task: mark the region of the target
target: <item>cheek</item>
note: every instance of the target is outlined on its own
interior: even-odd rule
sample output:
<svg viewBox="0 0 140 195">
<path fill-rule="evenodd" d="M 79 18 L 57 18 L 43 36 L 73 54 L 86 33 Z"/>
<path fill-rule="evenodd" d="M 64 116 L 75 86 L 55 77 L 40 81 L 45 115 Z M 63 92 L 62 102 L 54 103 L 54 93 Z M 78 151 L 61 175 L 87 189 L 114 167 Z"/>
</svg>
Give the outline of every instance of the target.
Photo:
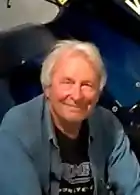
<svg viewBox="0 0 140 195">
<path fill-rule="evenodd" d="M 85 99 L 88 105 L 91 106 L 96 104 L 99 98 L 99 93 L 95 92 L 93 93 L 86 94 L 86 98 Z"/>
<path fill-rule="evenodd" d="M 54 101 L 53 100 L 60 102 L 58 101 L 64 101 L 62 100 L 66 99 L 68 93 L 67 92 L 62 90 L 58 87 L 59 88 L 52 89 L 50 93 L 50 100 Z"/>
</svg>

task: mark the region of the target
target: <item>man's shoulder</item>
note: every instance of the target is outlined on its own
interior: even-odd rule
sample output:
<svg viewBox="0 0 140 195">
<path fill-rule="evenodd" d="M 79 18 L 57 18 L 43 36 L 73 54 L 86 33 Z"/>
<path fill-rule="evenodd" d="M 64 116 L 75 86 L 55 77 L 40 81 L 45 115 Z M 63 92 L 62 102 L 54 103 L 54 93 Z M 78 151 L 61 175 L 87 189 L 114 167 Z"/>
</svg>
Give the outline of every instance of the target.
<svg viewBox="0 0 140 195">
<path fill-rule="evenodd" d="M 95 109 L 95 110 L 91 117 L 91 120 L 90 120 L 92 124 L 95 128 L 95 130 L 97 135 L 99 134 L 104 136 L 104 138 L 108 139 L 114 139 L 118 137 L 120 133 L 121 134 L 124 133 L 123 127 L 119 119 L 109 110 L 101 106 L 97 106 Z"/>
<path fill-rule="evenodd" d="M 38 147 L 41 139 L 41 123 L 44 101 L 44 97 L 45 96 L 41 95 L 27 102 L 20 105 L 14 107 L 8 111 L 4 117 L 0 127 L 0 136 L 4 134 L 7 136 L 14 137 L 12 138 L 20 140 L 20 142 L 32 154 L 32 151 L 34 151 L 33 147 L 34 148 Z"/>
<path fill-rule="evenodd" d="M 96 118 L 98 118 L 100 121 L 101 122 L 104 124 L 106 125 L 104 126 L 111 127 L 113 125 L 121 125 L 121 123 L 117 117 L 116 118 L 115 114 L 113 114 L 111 110 L 105 108 L 99 105 L 100 106 L 97 106 L 95 110 L 95 114 Z"/>
<path fill-rule="evenodd" d="M 124 134 L 123 128 L 120 122 L 116 116 L 109 110 L 100 106 L 97 106 L 94 111 L 94 112 L 91 116 L 90 122 L 91 130 L 91 134 L 94 138 L 94 144 L 95 144 L 93 149 L 94 151 L 94 148 L 98 148 L 98 152 L 99 150 L 101 155 L 97 154 L 95 158 L 99 159 L 99 163 L 101 161 L 101 157 L 104 156 L 105 158 L 106 159 L 114 150 L 118 142 L 118 140 L 120 140 L 123 138 Z"/>
<path fill-rule="evenodd" d="M 10 109 L 6 114 L 3 119 L 0 127 L 0 131 L 4 131 L 9 133 L 23 140 L 24 138 L 27 139 L 27 136 L 29 140 L 33 139 L 33 137 L 38 136 L 41 128 L 41 120 L 43 109 L 43 97 L 45 96 L 41 95 L 31 100 L 26 103 L 21 104 Z"/>
<path fill-rule="evenodd" d="M 29 117 L 31 118 L 34 114 L 34 117 L 40 110 L 41 108 L 42 110 L 43 99 L 43 95 L 40 95 L 36 97 L 29 101 L 13 107 L 6 113 L 2 121 L 2 124 L 9 121 L 10 122 L 12 120 L 16 120 L 18 123 L 17 119 L 19 119 L 23 120 Z"/>
</svg>

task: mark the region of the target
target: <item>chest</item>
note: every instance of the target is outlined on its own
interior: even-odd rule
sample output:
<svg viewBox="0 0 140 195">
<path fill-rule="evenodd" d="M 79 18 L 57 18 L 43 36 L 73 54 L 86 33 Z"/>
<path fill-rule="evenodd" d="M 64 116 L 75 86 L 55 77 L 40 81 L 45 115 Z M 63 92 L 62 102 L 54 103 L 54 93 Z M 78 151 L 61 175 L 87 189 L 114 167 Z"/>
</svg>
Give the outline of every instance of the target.
<svg viewBox="0 0 140 195">
<path fill-rule="evenodd" d="M 95 193 L 96 195 L 98 191 L 100 195 L 102 194 L 102 192 L 106 191 L 106 186 L 105 182 L 106 176 L 106 161 L 105 154 L 102 147 L 95 147 L 97 146 L 96 142 L 93 141 L 89 146 L 87 149 L 87 155 L 83 155 L 83 153 L 84 152 L 80 151 L 81 155 L 76 152 L 78 156 L 77 158 L 71 160 L 71 162 L 78 161 L 75 159 L 81 160 L 81 156 L 85 159 L 91 163 L 91 172 L 95 182 Z M 58 190 L 61 179 L 63 172 L 63 166 L 60 149 L 53 148 L 53 149 L 51 152 L 51 162 L 50 171 L 52 176 L 51 179 L 52 179 L 51 182 L 53 187 L 53 191 L 52 195 L 54 193 L 56 194 Z M 67 154 L 67 161 L 69 157 L 71 158 L 71 155 Z M 55 192 L 54 191 L 55 189 Z"/>
</svg>

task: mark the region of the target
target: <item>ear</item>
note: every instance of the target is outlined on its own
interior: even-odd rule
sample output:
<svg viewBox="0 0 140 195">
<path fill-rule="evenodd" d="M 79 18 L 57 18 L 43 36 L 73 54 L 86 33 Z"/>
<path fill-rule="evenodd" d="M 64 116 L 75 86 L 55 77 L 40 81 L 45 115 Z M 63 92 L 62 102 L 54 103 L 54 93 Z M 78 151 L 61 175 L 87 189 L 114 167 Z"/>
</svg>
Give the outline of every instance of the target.
<svg viewBox="0 0 140 195">
<path fill-rule="evenodd" d="M 49 99 L 50 95 L 50 87 L 46 87 L 42 90 L 44 90 L 44 94 L 46 99 Z"/>
<path fill-rule="evenodd" d="M 99 90 L 96 97 L 96 104 L 97 104 L 100 98 L 102 91 Z"/>
</svg>

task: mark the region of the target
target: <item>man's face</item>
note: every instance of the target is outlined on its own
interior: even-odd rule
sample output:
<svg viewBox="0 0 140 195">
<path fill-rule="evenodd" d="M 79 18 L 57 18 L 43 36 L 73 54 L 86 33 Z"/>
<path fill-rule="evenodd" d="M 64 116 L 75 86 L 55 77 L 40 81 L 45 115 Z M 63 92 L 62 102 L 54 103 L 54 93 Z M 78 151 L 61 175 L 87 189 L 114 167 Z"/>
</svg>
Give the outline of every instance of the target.
<svg viewBox="0 0 140 195">
<path fill-rule="evenodd" d="M 100 79 L 97 69 L 96 64 L 94 69 L 94 66 L 88 58 L 84 55 L 80 53 L 81 54 L 77 53 L 73 54 L 67 54 L 60 58 L 57 62 L 54 68 L 54 73 L 53 71 L 51 86 L 48 87 L 45 91 L 45 95 L 48 97 L 51 110 L 55 115 L 57 117 L 70 122 L 80 122 L 88 116 L 91 110 L 95 105 L 97 102 L 99 97 Z"/>
</svg>

